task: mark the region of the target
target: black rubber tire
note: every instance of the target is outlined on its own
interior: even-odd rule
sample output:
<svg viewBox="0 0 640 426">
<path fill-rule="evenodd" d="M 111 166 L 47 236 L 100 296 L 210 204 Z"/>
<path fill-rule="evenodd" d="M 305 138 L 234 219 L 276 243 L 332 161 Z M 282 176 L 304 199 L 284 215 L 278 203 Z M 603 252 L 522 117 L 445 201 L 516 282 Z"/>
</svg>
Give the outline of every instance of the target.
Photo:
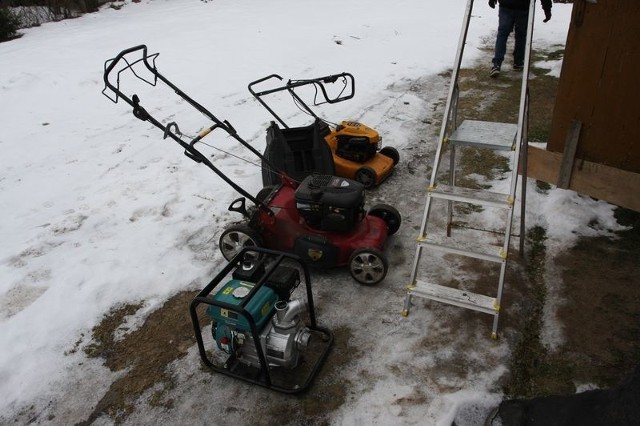
<svg viewBox="0 0 640 426">
<path fill-rule="evenodd" d="M 219 248 L 224 258 L 229 262 L 243 248 L 248 246 L 253 247 L 261 247 L 263 244 L 262 239 L 258 233 L 247 225 L 245 224 L 240 224 L 238 225 L 233 225 L 226 229 L 221 235 L 219 241 Z"/>
<path fill-rule="evenodd" d="M 389 205 L 385 204 L 377 204 L 368 210 L 368 215 L 376 216 L 384 220 L 387 225 L 389 235 L 392 235 L 396 233 L 400 227 L 402 222 L 400 213 L 393 207 Z"/>
<path fill-rule="evenodd" d="M 393 147 L 388 146 L 384 146 L 380 151 L 380 154 L 384 155 L 392 159 L 393 160 L 394 166 L 398 164 L 400 157 L 398 150 Z"/>
<path fill-rule="evenodd" d="M 362 248 L 354 251 L 351 255 L 348 263 L 349 271 L 353 279 L 359 283 L 365 285 L 375 285 L 384 279 L 388 270 L 388 263 L 382 252 L 374 248 Z"/>
<path fill-rule="evenodd" d="M 355 174 L 354 179 L 363 185 L 365 189 L 373 188 L 376 184 L 377 179 L 377 175 L 375 171 L 369 167 L 365 166 L 357 170 Z"/>
</svg>

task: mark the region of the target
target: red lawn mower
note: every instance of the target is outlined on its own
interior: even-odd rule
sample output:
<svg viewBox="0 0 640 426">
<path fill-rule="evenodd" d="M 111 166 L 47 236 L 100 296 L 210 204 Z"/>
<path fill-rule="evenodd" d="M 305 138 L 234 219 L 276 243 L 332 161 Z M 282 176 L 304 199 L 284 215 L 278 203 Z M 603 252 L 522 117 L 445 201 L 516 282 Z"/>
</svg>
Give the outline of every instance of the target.
<svg viewBox="0 0 640 426">
<path fill-rule="evenodd" d="M 147 121 L 162 130 L 165 138 L 171 138 L 183 148 L 187 157 L 208 167 L 243 196 L 231 202 L 228 210 L 242 214 L 243 221 L 227 228 L 220 236 L 219 247 L 224 257 L 229 261 L 246 246 L 261 247 L 296 254 L 306 265 L 324 268 L 347 266 L 352 277 L 361 284 L 374 285 L 386 277 L 388 264 L 383 252 L 387 237 L 400 229 L 401 217 L 396 209 L 386 204 L 379 204 L 365 211 L 364 204 L 365 191 L 363 185 L 355 181 L 330 175 L 309 175 L 299 182 L 280 172 L 280 183 L 265 187 L 254 197 L 223 173 L 197 147 L 207 135 L 230 136 L 254 154 L 272 170 L 278 170 L 267 158 L 239 136 L 229 122 L 220 120 L 204 107 L 192 99 L 157 71 L 155 61 L 159 54 L 148 54 L 145 44 L 124 50 L 105 63 L 103 94 L 116 103 L 121 99 L 133 107 L 133 115 L 143 121 Z M 154 87 L 161 82 L 213 123 L 202 130 L 194 137 L 183 135 L 175 121 L 164 124 L 156 119 L 142 105 L 139 95 L 126 96 L 119 87 L 124 76 L 132 77 Z M 218 149 L 213 141 L 204 145 Z M 248 208 L 247 199 L 253 204 Z"/>
</svg>

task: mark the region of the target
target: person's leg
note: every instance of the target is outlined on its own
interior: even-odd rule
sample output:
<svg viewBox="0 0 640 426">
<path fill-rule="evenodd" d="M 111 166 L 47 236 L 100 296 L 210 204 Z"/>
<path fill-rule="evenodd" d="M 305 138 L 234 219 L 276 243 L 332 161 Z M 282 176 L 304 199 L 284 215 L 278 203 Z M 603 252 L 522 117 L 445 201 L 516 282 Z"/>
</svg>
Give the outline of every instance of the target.
<svg viewBox="0 0 640 426">
<path fill-rule="evenodd" d="M 513 18 L 514 11 L 499 6 L 499 21 L 496 39 L 494 55 L 492 62 L 494 66 L 499 68 L 503 62 L 506 51 L 506 46 L 508 38 L 514 26 L 514 16 Z"/>
<path fill-rule="evenodd" d="M 528 11 L 514 11 L 515 44 L 514 51 L 514 67 L 519 68 L 523 67 L 527 33 L 528 15 Z"/>
</svg>

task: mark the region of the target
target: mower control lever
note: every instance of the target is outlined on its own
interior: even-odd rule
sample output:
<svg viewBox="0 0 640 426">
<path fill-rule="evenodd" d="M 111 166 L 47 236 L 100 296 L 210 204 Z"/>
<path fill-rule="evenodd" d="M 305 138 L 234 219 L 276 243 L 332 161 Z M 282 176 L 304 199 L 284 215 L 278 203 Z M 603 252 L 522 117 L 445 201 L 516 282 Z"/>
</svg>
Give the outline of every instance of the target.
<svg viewBox="0 0 640 426">
<path fill-rule="evenodd" d="M 132 101 L 134 105 L 133 111 L 133 115 L 137 118 L 143 121 L 147 121 L 148 120 L 150 116 L 146 110 L 141 106 L 140 105 L 140 100 L 139 98 L 135 93 L 132 98 Z"/>
<path fill-rule="evenodd" d="M 246 208 L 246 201 L 244 197 L 240 197 L 233 201 L 229 207 L 228 208 L 229 211 L 237 212 L 241 214 L 245 217 L 249 218 L 249 216 L 248 212 Z"/>
<path fill-rule="evenodd" d="M 215 124 L 210 127 L 203 130 L 189 143 L 189 148 L 184 151 L 185 156 L 191 159 L 197 163 L 202 163 L 203 161 L 204 155 L 199 152 L 194 145 L 214 130 L 220 126 L 217 124 Z M 177 128 L 176 124 L 172 122 L 167 127 L 165 131 L 165 135 L 168 132 L 169 128 L 172 124 Z"/>
<path fill-rule="evenodd" d="M 352 98 L 355 93 L 355 80 L 352 74 L 344 72 L 342 73 L 329 75 L 311 79 L 302 79 L 294 80 L 290 79 L 284 83 L 275 86 L 268 89 L 257 92 L 254 89 L 255 86 L 268 80 L 275 79 L 282 81 L 283 79 L 279 74 L 272 74 L 252 82 L 248 86 L 249 91 L 257 101 L 261 103 L 284 128 L 289 128 L 282 118 L 262 99 L 268 95 L 283 91 L 287 91 L 301 110 L 316 119 L 321 119 L 302 98 L 296 93 L 295 89 L 305 86 L 312 86 L 315 90 L 316 94 L 313 99 L 313 107 L 325 103 L 331 104 L 338 103 Z M 331 95 L 325 86 L 334 84 L 340 80 L 343 84 L 342 89 L 336 94 Z"/>
<path fill-rule="evenodd" d="M 186 150 L 183 152 L 185 153 L 183 154 L 192 160 L 197 163 L 202 163 L 202 159 L 190 152 Z"/>
<path fill-rule="evenodd" d="M 178 126 L 176 122 L 169 122 L 165 128 L 164 135 L 163 139 L 166 139 L 168 137 L 169 133 L 172 133 L 180 135 L 182 134 L 180 131 Z M 174 130 L 172 132 L 172 128 L 173 126 Z"/>
<path fill-rule="evenodd" d="M 228 132 L 232 135 L 236 135 L 237 133 L 237 132 L 233 126 L 226 120 L 224 120 L 223 123 L 227 126 L 228 130 Z"/>
</svg>

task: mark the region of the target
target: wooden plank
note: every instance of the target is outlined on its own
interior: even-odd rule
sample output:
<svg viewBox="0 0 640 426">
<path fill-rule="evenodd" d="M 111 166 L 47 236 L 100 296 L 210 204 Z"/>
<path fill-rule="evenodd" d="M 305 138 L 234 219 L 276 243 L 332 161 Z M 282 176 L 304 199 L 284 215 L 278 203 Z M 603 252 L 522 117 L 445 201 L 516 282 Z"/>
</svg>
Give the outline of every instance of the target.
<svg viewBox="0 0 640 426">
<path fill-rule="evenodd" d="M 623 207 L 640 212 L 640 174 L 622 170 L 596 163 L 580 160 L 575 160 L 568 189 Z M 528 177 L 553 184 L 558 181 L 562 160 L 562 154 L 548 151 L 534 147 L 528 147 L 528 164 L 527 171 Z"/>
<path fill-rule="evenodd" d="M 567 134 L 567 138 L 564 149 L 559 176 L 557 183 L 557 188 L 568 189 L 571 178 L 578 141 L 579 140 L 582 127 L 582 122 L 576 119 L 572 120 Z"/>
</svg>

